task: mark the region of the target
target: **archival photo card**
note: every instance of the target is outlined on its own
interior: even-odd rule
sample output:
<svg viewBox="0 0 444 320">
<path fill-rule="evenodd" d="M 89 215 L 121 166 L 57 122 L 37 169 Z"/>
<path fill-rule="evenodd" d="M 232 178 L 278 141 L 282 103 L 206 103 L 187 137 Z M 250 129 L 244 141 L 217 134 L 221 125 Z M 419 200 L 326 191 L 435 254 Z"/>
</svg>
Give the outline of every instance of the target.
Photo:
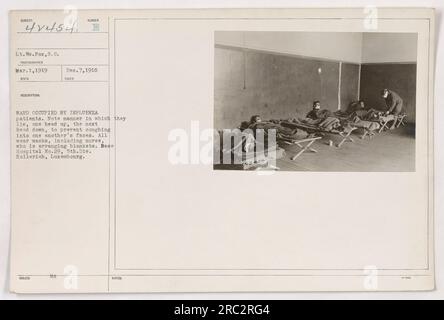
<svg viewBox="0 0 444 320">
<path fill-rule="evenodd" d="M 302 291 L 405 291 L 434 289 L 433 198 L 434 161 L 433 136 L 435 24 L 433 9 L 391 9 L 370 7 L 347 9 L 70 10 L 11 11 L 10 18 L 11 156 L 11 291 L 16 293 L 141 292 L 269 292 Z"/>
</svg>

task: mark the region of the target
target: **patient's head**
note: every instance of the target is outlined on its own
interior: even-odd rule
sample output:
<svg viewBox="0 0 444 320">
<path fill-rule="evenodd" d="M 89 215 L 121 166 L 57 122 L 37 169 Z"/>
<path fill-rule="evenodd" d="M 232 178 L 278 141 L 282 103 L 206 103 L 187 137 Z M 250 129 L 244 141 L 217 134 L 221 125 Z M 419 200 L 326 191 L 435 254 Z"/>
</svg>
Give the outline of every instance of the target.
<svg viewBox="0 0 444 320">
<path fill-rule="evenodd" d="M 250 119 L 250 123 L 257 123 L 261 122 L 261 119 L 259 115 L 253 115 Z"/>
<path fill-rule="evenodd" d="M 316 110 L 320 110 L 321 106 L 320 101 L 317 100 L 313 102 L 313 109 Z"/>
<path fill-rule="evenodd" d="M 242 121 L 240 127 L 241 130 L 244 130 L 248 128 L 250 124 L 250 123 L 246 121 Z"/>
</svg>

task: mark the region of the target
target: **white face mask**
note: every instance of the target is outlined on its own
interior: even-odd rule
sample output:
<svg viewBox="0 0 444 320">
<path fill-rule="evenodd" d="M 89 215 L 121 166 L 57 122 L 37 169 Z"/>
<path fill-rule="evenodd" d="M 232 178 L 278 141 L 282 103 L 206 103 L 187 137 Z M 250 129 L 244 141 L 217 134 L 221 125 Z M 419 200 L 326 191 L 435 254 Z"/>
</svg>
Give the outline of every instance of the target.
<svg viewBox="0 0 444 320">
<path fill-rule="evenodd" d="M 388 96 L 388 92 L 385 92 L 383 96 L 385 98 L 389 97 Z"/>
</svg>

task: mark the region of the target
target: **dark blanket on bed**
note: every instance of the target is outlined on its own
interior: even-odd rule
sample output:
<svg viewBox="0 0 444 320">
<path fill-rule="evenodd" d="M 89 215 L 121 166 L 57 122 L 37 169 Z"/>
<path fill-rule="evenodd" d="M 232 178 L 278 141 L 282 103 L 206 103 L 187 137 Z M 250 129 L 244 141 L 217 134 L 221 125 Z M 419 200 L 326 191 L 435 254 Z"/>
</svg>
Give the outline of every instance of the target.
<svg viewBox="0 0 444 320">
<path fill-rule="evenodd" d="M 288 139 L 295 140 L 303 139 L 307 137 L 308 133 L 305 131 L 295 127 L 291 128 L 282 125 L 280 121 L 276 120 L 272 120 L 270 121 L 264 121 L 252 124 L 247 127 L 243 127 L 242 129 L 242 125 L 240 130 L 251 129 L 255 135 L 256 130 L 263 130 L 266 136 L 269 130 L 275 130 L 277 139 L 282 138 Z"/>
</svg>

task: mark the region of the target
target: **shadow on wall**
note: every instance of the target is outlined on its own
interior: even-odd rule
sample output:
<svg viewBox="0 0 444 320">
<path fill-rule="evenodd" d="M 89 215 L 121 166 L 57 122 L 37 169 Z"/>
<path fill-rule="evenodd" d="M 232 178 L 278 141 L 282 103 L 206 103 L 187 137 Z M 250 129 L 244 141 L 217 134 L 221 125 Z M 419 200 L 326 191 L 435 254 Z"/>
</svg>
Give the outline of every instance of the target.
<svg viewBox="0 0 444 320">
<path fill-rule="evenodd" d="M 407 64 L 397 63 L 382 63 L 380 64 L 363 64 L 361 67 L 361 77 L 360 98 L 365 101 L 369 107 L 382 110 L 386 110 L 385 103 L 381 96 L 381 90 L 385 88 L 391 89 L 400 95 L 403 100 L 403 106 L 404 110 L 407 114 L 407 122 L 411 123 L 415 123 L 416 111 L 416 64 L 412 63 Z"/>
<path fill-rule="evenodd" d="M 346 63 L 342 63 L 341 74 L 341 92 L 340 90 L 341 98 L 341 110 L 346 111 L 350 103 L 354 101 L 358 100 L 359 88 L 359 65 L 357 64 Z"/>
</svg>

